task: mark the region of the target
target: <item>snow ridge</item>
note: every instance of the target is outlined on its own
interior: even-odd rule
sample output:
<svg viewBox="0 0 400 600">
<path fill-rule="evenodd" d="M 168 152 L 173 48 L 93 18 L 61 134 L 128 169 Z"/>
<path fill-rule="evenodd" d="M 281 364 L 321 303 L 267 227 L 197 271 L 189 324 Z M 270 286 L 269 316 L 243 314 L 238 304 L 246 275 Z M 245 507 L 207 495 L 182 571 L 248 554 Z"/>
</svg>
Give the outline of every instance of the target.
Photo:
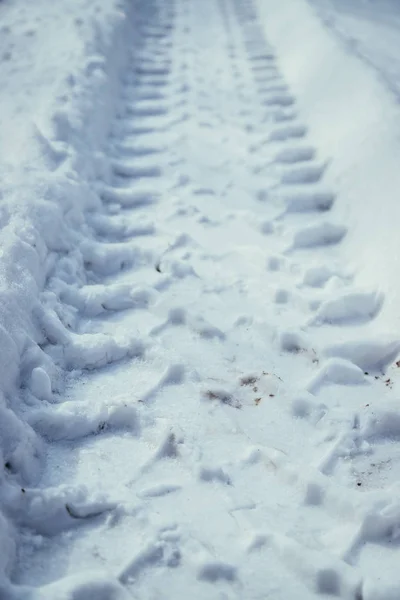
<svg viewBox="0 0 400 600">
<path fill-rule="evenodd" d="M 0 319 L 1 353 L 0 360 L 1 386 L 0 411 L 0 454 L 4 467 L 1 476 L 0 509 L 0 579 L 1 597 L 10 598 L 12 594 L 6 581 L 14 566 L 18 531 L 21 526 L 39 530 L 43 527 L 52 532 L 51 510 L 35 487 L 43 471 L 47 448 L 31 416 L 44 404 L 57 404 L 64 389 L 64 370 L 69 367 L 66 356 L 77 343 L 72 331 L 75 315 L 59 303 L 50 283 L 57 272 L 66 284 L 72 279 L 87 281 L 81 244 L 91 234 L 85 216 L 101 203 L 91 189 L 90 179 L 98 174 L 101 151 L 93 161 L 93 149 L 100 150 L 106 138 L 107 125 L 113 113 L 115 86 L 124 53 L 127 16 L 120 8 L 118 2 L 114 2 L 102 12 L 88 11 L 85 22 L 79 22 L 86 41 L 79 69 L 57 83 L 60 95 L 50 110 L 50 119 L 35 114 L 29 130 L 31 137 L 26 143 L 33 153 L 19 154 L 16 163 L 3 164 L 2 233 L 2 265 L 0 281 L 1 310 Z M 57 359 L 47 352 L 47 346 L 61 342 L 66 350 Z M 104 124 L 97 127 L 93 114 Z M 80 143 L 85 138 L 85 147 Z"/>
</svg>

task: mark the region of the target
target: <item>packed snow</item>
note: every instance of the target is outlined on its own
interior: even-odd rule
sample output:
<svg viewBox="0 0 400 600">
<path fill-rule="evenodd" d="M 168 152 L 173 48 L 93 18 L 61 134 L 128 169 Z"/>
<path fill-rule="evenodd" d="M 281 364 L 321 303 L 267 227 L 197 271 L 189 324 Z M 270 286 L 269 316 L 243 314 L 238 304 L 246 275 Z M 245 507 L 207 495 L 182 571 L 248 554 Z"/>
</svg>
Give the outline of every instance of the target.
<svg viewBox="0 0 400 600">
<path fill-rule="evenodd" d="M 0 486 L 0 600 L 151 600 L 192 597 L 197 600 L 309 600 L 331 596 L 351 600 L 399 600 L 400 464 L 400 317 L 398 306 L 400 150 L 398 101 L 400 12 L 394 1 L 347 0 L 99 0 L 52 4 L 47 0 L 0 3 L 0 220 L 2 227 L 0 266 L 0 451 L 3 462 Z"/>
</svg>

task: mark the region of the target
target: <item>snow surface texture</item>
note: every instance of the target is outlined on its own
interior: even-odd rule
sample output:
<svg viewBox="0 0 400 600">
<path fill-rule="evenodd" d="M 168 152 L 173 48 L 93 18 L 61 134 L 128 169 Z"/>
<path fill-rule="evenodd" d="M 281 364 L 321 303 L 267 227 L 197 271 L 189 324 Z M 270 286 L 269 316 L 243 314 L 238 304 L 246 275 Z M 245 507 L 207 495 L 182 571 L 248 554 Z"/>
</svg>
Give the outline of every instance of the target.
<svg viewBox="0 0 400 600">
<path fill-rule="evenodd" d="M 1 164 L 3 228 L 0 329 L 2 337 L 0 439 L 4 467 L 0 486 L 0 600 L 149 600 L 158 598 L 310 600 L 330 595 L 351 600 L 398 600 L 400 433 L 398 391 L 399 319 L 396 303 L 397 200 L 399 143 L 393 128 L 399 109 L 379 78 L 303 0 L 202 0 L 154 0 L 75 2 L 60 15 L 43 0 L 28 14 L 20 7 L 4 4 L 4 22 L 10 25 L 0 40 L 7 90 L 0 101 L 4 123 L 19 123 L 17 142 Z M 39 67 L 31 73 L 17 36 L 26 34 Z M 31 101 L 26 86 L 39 82 Z M 0 146 L 6 147 L 8 134 L 0 134 Z"/>
</svg>

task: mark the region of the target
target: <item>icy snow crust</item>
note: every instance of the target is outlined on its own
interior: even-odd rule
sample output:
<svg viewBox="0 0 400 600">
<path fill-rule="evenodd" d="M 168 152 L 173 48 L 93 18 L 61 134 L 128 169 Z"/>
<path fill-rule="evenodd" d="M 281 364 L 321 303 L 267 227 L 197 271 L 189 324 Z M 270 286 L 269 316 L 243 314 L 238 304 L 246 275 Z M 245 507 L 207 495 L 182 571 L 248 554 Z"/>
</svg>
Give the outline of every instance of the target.
<svg viewBox="0 0 400 600">
<path fill-rule="evenodd" d="M 399 110 L 380 78 L 331 28 L 332 4 L 320 5 L 318 13 L 304 0 L 190 0 L 76 1 L 61 10 L 44 0 L 4 6 L 0 49 L 6 90 L 0 96 L 1 197 L 1 383 L 0 438 L 3 466 L 0 490 L 0 600 L 149 600 L 157 598 L 312 600 L 330 595 L 351 600 L 397 600 L 400 596 L 398 569 L 400 424 L 398 394 L 399 318 L 397 308 L 399 145 L 394 128 Z"/>
</svg>

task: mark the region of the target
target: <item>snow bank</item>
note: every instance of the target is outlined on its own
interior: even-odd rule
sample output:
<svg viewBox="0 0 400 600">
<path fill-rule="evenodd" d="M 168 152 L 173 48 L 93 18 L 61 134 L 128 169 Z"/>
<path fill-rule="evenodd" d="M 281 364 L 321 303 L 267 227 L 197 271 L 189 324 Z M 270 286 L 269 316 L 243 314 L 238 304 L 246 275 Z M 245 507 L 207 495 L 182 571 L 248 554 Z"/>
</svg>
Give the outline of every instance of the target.
<svg viewBox="0 0 400 600">
<path fill-rule="evenodd" d="M 8 59 L 2 62 L 0 75 L 7 83 L 0 104 L 2 111 L 0 145 L 2 151 L 0 165 L 1 187 L 0 223 L 2 227 L 0 269 L 0 454 L 3 467 L 0 471 L 0 597 L 9 597 L 7 581 L 14 564 L 18 524 L 33 527 L 47 520 L 50 504 L 54 514 L 62 509 L 66 518 L 65 500 L 77 492 L 47 499 L 34 486 L 43 468 L 44 442 L 34 429 L 37 419 L 28 417 L 51 403 L 56 403 L 63 384 L 62 370 L 77 363 L 76 354 L 90 366 L 94 358 L 87 346 L 84 353 L 77 335 L 71 333 L 76 307 L 61 303 L 58 293 L 50 288 L 57 282 L 85 284 L 87 277 L 83 239 L 95 237 L 87 222 L 86 214 L 101 202 L 93 187 L 100 173 L 104 177 L 101 149 L 105 146 L 114 106 L 117 82 L 127 57 L 123 53 L 130 18 L 118 0 L 96 1 L 89 4 L 81 0 L 62 10 L 41 2 L 2 7 L 2 27 L 0 49 Z M 106 339 L 104 335 L 95 360 L 108 362 L 114 354 L 137 352 L 135 341 Z M 27 36 L 32 53 L 20 53 L 22 36 Z"/>
<path fill-rule="evenodd" d="M 353 20 L 363 32 L 368 35 L 368 63 L 359 56 L 354 47 L 335 34 L 331 27 L 334 11 L 329 13 L 332 19 L 321 20 L 314 8 L 304 0 L 288 0 L 281 2 L 263 0 L 258 3 L 269 41 L 276 47 L 281 67 L 290 89 L 298 98 L 299 114 L 309 128 L 310 138 L 315 144 L 322 160 L 331 160 L 325 175 L 324 183 L 338 193 L 331 213 L 349 226 L 341 247 L 344 257 L 352 257 L 352 267 L 357 274 L 357 284 L 364 288 L 372 288 L 383 302 L 382 310 L 374 322 L 378 331 L 397 332 L 400 328 L 400 315 L 396 301 L 400 287 L 398 275 L 400 267 L 398 244 L 400 209 L 398 194 L 400 187 L 400 142 L 397 130 L 400 110 L 397 103 L 393 102 L 393 91 L 383 84 L 381 72 L 369 65 L 382 63 L 382 39 L 374 40 L 370 30 L 378 31 L 356 16 Z M 347 15 L 351 13 L 350 1 L 346 6 Z M 386 69 L 385 76 L 390 78 L 390 72 Z M 321 9 L 320 3 L 316 3 L 316 8 Z M 379 19 L 381 29 L 385 25 Z M 372 7 L 376 13 L 381 9 Z M 393 23 L 390 34 L 393 38 Z"/>
</svg>

